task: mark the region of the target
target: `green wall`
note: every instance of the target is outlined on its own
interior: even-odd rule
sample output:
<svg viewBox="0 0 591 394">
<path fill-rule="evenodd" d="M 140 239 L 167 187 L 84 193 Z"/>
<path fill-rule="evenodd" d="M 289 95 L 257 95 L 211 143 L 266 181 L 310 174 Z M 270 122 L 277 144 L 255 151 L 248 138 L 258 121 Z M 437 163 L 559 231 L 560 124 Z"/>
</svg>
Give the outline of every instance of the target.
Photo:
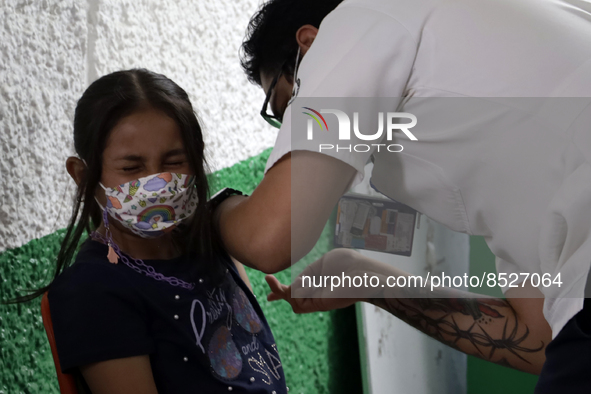
<svg viewBox="0 0 591 394">
<path fill-rule="evenodd" d="M 534 388 L 537 381 L 537 376 L 522 372 L 509 368 L 490 363 L 473 356 L 468 356 L 468 365 L 467 378 L 468 394 L 530 394 L 534 392 Z M 471 236 L 470 241 L 470 275 L 475 275 L 479 277 L 485 272 L 496 272 L 495 263 L 495 258 L 482 237 Z M 484 287 L 480 291 L 484 294 L 499 297 L 504 297 L 499 287 L 492 289 Z"/>
<path fill-rule="evenodd" d="M 43 327 L 40 312 L 40 299 L 26 304 L 10 305 L 0 305 L 0 390 L 1 394 L 40 393 L 59 393 L 51 353 Z M 16 296 L 20 289 L 41 287 L 51 275 L 53 261 L 58 251 L 63 231 L 58 232 L 31 242 L 19 248 L 6 251 L 0 255 L 0 301 Z"/>
<path fill-rule="evenodd" d="M 304 315 L 295 315 L 288 304 L 283 302 L 270 303 L 265 300 L 268 289 L 262 273 L 247 268 L 254 291 L 274 333 L 283 364 L 286 380 L 291 393 L 319 394 L 324 393 L 361 393 L 361 383 L 354 307 L 337 311 Z M 26 304 L 12 305 L 0 305 L 0 394 L 14 394 L 18 393 L 43 394 L 59 393 L 53 362 L 40 316 L 40 299 Z M 38 287 L 47 282 L 53 270 L 53 264 L 64 230 L 33 241 L 21 247 L 0 254 L 0 299 L 4 300 L 16 296 L 19 290 Z M 250 194 L 263 177 L 264 168 L 270 149 L 260 155 L 213 174 L 211 178 L 213 190 L 225 187 L 232 187 Z M 326 230 L 324 238 L 306 258 L 310 261 L 321 256 L 329 247 L 330 232 Z M 277 274 L 278 278 L 285 283 L 290 282 L 290 270 Z"/>
</svg>

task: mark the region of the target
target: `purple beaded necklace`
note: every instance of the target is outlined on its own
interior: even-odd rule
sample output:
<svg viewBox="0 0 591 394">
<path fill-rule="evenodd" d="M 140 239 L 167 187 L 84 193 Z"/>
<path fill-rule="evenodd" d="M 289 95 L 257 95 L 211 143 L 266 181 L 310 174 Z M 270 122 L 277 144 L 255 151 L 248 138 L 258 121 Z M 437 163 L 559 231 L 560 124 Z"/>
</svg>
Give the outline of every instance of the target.
<svg viewBox="0 0 591 394">
<path fill-rule="evenodd" d="M 140 259 L 136 259 L 130 256 L 133 262 L 128 259 L 126 255 L 123 254 L 117 244 L 113 241 L 108 222 L 108 214 L 106 208 L 103 211 L 103 221 L 105 225 L 106 232 L 104 236 L 96 231 L 93 231 L 90 235 L 92 239 L 98 240 L 108 246 L 109 250 L 107 257 L 111 263 L 117 264 L 118 258 L 122 260 L 125 265 L 137 272 L 145 275 L 159 281 L 163 281 L 169 283 L 170 285 L 192 290 L 195 288 L 195 283 L 189 283 L 175 277 L 168 277 L 158 272 L 151 266 L 146 264 Z"/>
</svg>

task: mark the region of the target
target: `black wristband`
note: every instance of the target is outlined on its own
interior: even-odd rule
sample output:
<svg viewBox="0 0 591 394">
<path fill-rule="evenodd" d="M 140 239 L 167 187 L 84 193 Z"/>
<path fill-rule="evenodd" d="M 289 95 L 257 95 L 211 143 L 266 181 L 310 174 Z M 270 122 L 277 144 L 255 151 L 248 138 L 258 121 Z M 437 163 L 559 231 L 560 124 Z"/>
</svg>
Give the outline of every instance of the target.
<svg viewBox="0 0 591 394">
<path fill-rule="evenodd" d="M 211 197 L 207 204 L 209 209 L 214 210 L 226 199 L 233 195 L 246 195 L 238 190 L 230 188 L 224 188 Z"/>
</svg>

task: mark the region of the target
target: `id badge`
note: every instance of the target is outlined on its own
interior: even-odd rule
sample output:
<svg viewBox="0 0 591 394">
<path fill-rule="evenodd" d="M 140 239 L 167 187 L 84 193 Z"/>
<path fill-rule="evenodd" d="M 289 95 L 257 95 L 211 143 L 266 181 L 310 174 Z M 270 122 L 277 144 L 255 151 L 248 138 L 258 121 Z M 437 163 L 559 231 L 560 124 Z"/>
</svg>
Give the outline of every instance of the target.
<svg viewBox="0 0 591 394">
<path fill-rule="evenodd" d="M 370 197 L 361 194 L 347 193 L 338 202 L 334 243 L 336 247 L 363 249 L 406 256 L 411 256 L 417 211 L 401 203 L 388 199 L 376 197 Z"/>
</svg>

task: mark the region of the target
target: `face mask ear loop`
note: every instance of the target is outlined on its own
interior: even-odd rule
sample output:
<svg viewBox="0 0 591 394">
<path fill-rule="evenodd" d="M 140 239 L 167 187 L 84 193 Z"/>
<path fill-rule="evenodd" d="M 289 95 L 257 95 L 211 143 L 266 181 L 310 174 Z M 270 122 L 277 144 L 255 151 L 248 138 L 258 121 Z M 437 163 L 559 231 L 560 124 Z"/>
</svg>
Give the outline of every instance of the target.
<svg viewBox="0 0 591 394">
<path fill-rule="evenodd" d="M 105 235 L 108 247 L 108 252 L 107 257 L 110 263 L 117 264 L 119 259 L 118 255 L 113 247 L 114 243 L 112 237 L 109 226 L 108 217 L 108 213 L 106 209 L 103 209 L 103 222 L 105 226 L 106 232 L 105 230 Z"/>
<path fill-rule="evenodd" d="M 300 61 L 300 57 L 301 49 L 298 44 L 298 49 L 296 57 L 296 62 L 294 68 L 293 83 L 292 94 L 290 99 L 288 103 L 288 107 L 295 100 L 299 92 L 300 85 L 300 81 L 297 76 L 299 68 Z"/>
<path fill-rule="evenodd" d="M 295 84 L 296 79 L 297 81 L 297 76 L 299 68 L 300 61 L 300 57 L 301 49 L 299 45 L 298 44 L 298 48 L 296 56 L 296 60 L 294 68 L 294 88 L 292 92 L 292 93 L 296 93 Z"/>
</svg>

